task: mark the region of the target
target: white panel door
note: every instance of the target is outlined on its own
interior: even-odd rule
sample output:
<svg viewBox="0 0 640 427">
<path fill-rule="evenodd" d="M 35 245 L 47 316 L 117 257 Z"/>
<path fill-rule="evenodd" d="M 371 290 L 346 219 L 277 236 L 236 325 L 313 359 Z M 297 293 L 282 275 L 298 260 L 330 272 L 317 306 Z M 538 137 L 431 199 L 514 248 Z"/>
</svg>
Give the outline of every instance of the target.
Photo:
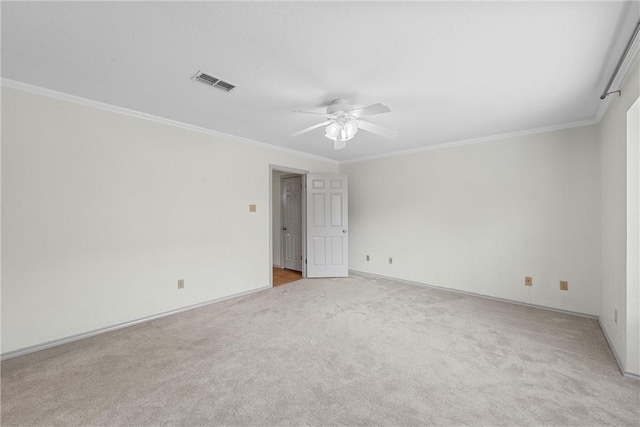
<svg viewBox="0 0 640 427">
<path fill-rule="evenodd" d="M 306 181 L 307 187 L 307 277 L 348 277 L 348 185 L 347 176 L 341 175 L 309 174 Z"/>
<path fill-rule="evenodd" d="M 302 176 L 296 176 L 294 177 L 287 177 L 282 179 L 282 195 L 283 207 L 282 205 L 283 219 L 282 233 L 283 241 L 284 259 L 283 264 L 284 268 L 302 272 Z"/>
</svg>

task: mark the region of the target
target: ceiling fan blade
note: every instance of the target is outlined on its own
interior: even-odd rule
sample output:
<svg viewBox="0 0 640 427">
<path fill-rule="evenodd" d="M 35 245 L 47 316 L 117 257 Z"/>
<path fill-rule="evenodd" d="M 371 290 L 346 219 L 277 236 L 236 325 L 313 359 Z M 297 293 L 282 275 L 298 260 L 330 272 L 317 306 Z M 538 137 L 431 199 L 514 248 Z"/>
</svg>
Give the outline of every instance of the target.
<svg viewBox="0 0 640 427">
<path fill-rule="evenodd" d="M 295 133 L 291 135 L 294 136 L 298 136 L 305 133 L 315 129 L 329 124 L 333 122 L 331 120 L 327 120 L 327 121 L 322 122 L 304 129 Z"/>
<path fill-rule="evenodd" d="M 302 113 L 306 114 L 319 115 L 325 116 L 328 114 L 319 112 L 314 112 L 299 110 L 294 110 L 291 112 L 298 113 Z"/>
<path fill-rule="evenodd" d="M 348 113 L 356 117 L 361 117 L 373 115 L 383 113 L 391 112 L 391 109 L 387 106 L 381 103 L 377 103 L 372 105 L 348 111 Z"/>
<path fill-rule="evenodd" d="M 358 122 L 358 128 L 378 135 L 387 138 L 392 139 L 398 136 L 398 132 L 394 130 L 380 126 L 364 120 L 360 119 Z"/>
</svg>

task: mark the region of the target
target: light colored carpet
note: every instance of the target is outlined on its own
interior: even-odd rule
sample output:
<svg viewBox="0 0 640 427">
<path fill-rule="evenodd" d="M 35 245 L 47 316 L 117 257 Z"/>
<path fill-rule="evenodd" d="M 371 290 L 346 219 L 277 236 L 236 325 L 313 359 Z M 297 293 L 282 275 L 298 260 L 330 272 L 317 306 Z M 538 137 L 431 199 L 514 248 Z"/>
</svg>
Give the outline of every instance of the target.
<svg viewBox="0 0 640 427">
<path fill-rule="evenodd" d="M 304 280 L 234 300 L 230 300 L 48 350 L 8 360 L 2 363 L 2 425 L 577 425 L 639 425 L 640 382 L 622 377 L 595 320 L 389 281 L 351 277 L 347 279 Z"/>
</svg>

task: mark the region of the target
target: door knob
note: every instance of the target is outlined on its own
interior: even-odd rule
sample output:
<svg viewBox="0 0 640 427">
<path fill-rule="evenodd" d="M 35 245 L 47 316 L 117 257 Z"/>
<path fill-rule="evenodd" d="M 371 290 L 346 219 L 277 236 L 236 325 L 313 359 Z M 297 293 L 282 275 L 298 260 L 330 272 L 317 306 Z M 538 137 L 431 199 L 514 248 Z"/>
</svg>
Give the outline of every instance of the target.
<svg viewBox="0 0 640 427">
<path fill-rule="evenodd" d="M 285 231 L 288 229 L 286 227 L 282 227 L 282 230 Z"/>
<path fill-rule="evenodd" d="M 347 230 L 345 229 L 344 228 L 342 232 L 344 233 L 347 233 Z"/>
</svg>

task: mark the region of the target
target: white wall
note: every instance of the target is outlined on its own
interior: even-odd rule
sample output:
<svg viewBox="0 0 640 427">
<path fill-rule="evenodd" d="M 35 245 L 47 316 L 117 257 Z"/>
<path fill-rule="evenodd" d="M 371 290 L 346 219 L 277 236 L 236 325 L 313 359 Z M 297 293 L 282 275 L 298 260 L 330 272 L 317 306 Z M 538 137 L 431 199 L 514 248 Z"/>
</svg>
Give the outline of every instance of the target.
<svg viewBox="0 0 640 427">
<path fill-rule="evenodd" d="M 602 250 L 601 259 L 602 270 L 601 283 L 600 320 L 622 365 L 628 372 L 640 374 L 637 357 L 632 361 L 627 359 L 628 351 L 638 355 L 639 338 L 637 334 L 628 337 L 628 332 L 638 329 L 638 301 L 627 301 L 627 293 L 640 286 L 637 282 L 633 283 L 627 280 L 627 119 L 627 112 L 639 95 L 639 81 L 638 58 L 628 74 L 626 81 L 622 86 L 621 97 L 615 94 L 608 96 L 609 108 L 598 126 L 600 143 L 600 160 L 602 188 L 601 215 Z M 618 314 L 617 324 L 613 316 L 616 309 Z M 637 146 L 638 140 L 631 142 Z"/>
<path fill-rule="evenodd" d="M 599 186 L 597 133 L 594 126 L 578 128 L 358 162 L 340 165 L 340 173 L 348 174 L 350 183 L 350 269 L 592 315 L 598 314 L 599 284 Z M 569 280 L 569 291 L 559 291 L 559 280 Z M 524 286 L 524 276 L 533 276 L 534 287 Z M 388 257 L 393 257 L 393 265 L 388 264 Z M 366 254 L 371 256 L 370 263 L 365 260 Z"/>
<path fill-rule="evenodd" d="M 203 302 L 268 286 L 271 272 L 269 207 L 270 163 L 321 173 L 337 173 L 337 164 L 176 127 L 19 90 L 2 87 L 2 349 L 3 353 Z M 185 289 L 177 290 L 177 279 L 185 279 Z M 257 204 L 257 213 L 249 213 L 248 204 Z"/>
</svg>

